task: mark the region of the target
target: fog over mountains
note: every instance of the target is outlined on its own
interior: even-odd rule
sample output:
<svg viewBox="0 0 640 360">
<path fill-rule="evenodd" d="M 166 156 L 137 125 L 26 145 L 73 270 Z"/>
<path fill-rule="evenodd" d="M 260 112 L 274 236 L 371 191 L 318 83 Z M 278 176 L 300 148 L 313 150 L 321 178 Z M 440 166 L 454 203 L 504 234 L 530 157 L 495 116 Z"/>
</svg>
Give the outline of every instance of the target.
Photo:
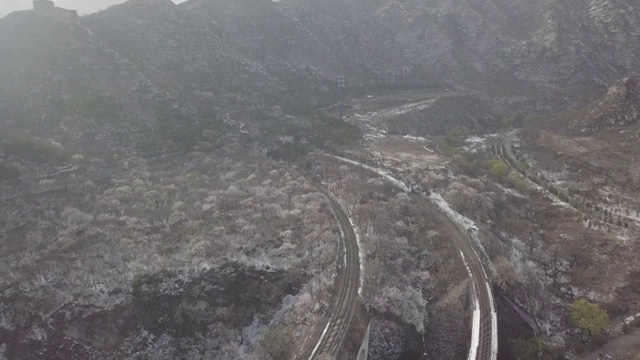
<svg viewBox="0 0 640 360">
<path fill-rule="evenodd" d="M 0 274 L 0 336 L 0 358 L 114 359 L 295 359 L 312 350 L 335 303 L 342 311 L 332 324 L 353 325 L 346 340 L 330 335 L 340 349 L 340 360 L 354 357 L 371 319 L 371 360 L 466 358 L 474 313 L 471 292 L 480 284 L 484 320 L 491 313 L 494 287 L 499 308 L 501 360 L 515 358 L 514 343 L 542 358 L 590 350 L 569 315 L 573 300 L 587 298 L 614 318 L 627 319 L 640 312 L 640 246 L 640 150 L 640 21 L 637 0 L 184 0 L 60 0 L 31 12 L 32 1 L 0 0 L 0 57 Z M 494 349 L 493 322 L 487 320 L 482 327 L 485 360 Z M 475 257 L 472 285 L 459 246 Z M 354 233 L 348 256 L 340 256 L 346 227 Z M 533 323 L 548 348 L 541 345 L 526 322 Z M 342 280 L 342 260 L 350 276 Z"/>
<path fill-rule="evenodd" d="M 19 112 L 33 121 L 33 110 L 47 102 L 46 112 L 54 111 L 50 104 L 58 101 L 58 108 L 64 107 L 66 116 L 75 116 L 65 103 L 79 90 L 85 97 L 92 94 L 102 101 L 111 98 L 118 106 L 108 108 L 124 117 L 151 111 L 149 106 L 141 106 L 137 111 L 132 104 L 141 101 L 137 88 L 157 88 L 197 117 L 208 117 L 213 108 L 231 110 L 279 105 L 288 113 L 298 113 L 335 101 L 337 75 L 344 71 L 355 94 L 367 88 L 421 86 L 464 89 L 465 105 L 456 107 L 457 119 L 470 119 L 468 112 L 479 114 L 479 118 L 459 126 L 490 129 L 491 120 L 509 113 L 551 113 L 581 104 L 603 94 L 612 83 L 621 78 L 637 75 L 640 54 L 637 38 L 640 28 L 631 0 L 551 1 L 496 1 L 489 3 L 477 0 L 451 1 L 353 1 L 257 1 L 193 0 L 177 5 L 168 0 L 131 0 L 68 25 L 47 21 L 28 13 L 9 16 L 0 21 L 3 64 L 0 69 L 3 82 L 16 84 L 1 90 L 8 93 L 0 101 L 0 110 Z M 417 134 L 428 130 L 410 120 L 399 128 Z M 111 85 L 119 75 L 126 86 L 117 91 Z M 143 122 L 138 115 L 133 123 L 152 125 L 152 115 Z M 447 107 L 433 120 L 446 119 Z M 81 84 L 96 83 L 86 91 L 77 87 Z M 130 83 L 135 78 L 145 79 L 146 85 Z M 33 61 L 39 64 L 25 72 L 25 65 Z M 31 93 L 31 99 L 25 103 L 24 91 Z M 44 45 L 38 41 L 50 37 Z M 50 77 L 55 66 L 55 80 Z M 50 91 L 52 96 L 41 96 Z"/>
<path fill-rule="evenodd" d="M 88 14 L 105 9 L 110 6 L 127 1 L 125 0 L 55 0 L 56 6 L 71 9 L 76 9 L 81 14 Z M 32 0 L 3 0 L 0 4 L 0 18 L 3 17 L 13 11 L 30 9 L 32 6 Z M 176 3 L 184 2 L 184 0 L 175 0 Z"/>
</svg>

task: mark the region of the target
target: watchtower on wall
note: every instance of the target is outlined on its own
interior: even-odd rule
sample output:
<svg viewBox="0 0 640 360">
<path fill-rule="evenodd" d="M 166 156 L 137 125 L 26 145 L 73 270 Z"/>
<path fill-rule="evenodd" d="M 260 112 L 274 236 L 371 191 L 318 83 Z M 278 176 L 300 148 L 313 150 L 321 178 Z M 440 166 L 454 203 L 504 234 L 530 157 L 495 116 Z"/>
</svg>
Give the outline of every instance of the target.
<svg viewBox="0 0 640 360">
<path fill-rule="evenodd" d="M 47 0 L 33 0 L 33 7 L 36 12 L 43 13 L 48 13 L 52 12 L 55 7 L 53 1 Z"/>
<path fill-rule="evenodd" d="M 72 24 L 77 22 L 78 16 L 77 11 L 73 10 L 68 10 L 55 7 L 54 2 L 50 0 L 33 0 L 33 7 L 35 13 L 45 17 L 53 19 L 53 20 Z"/>
</svg>

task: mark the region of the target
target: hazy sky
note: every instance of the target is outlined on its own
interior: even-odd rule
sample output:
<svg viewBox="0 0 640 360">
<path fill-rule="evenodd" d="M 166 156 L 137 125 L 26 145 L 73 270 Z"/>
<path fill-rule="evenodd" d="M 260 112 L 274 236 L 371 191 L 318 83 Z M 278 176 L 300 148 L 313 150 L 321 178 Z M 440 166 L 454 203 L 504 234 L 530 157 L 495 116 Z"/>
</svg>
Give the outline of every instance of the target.
<svg viewBox="0 0 640 360">
<path fill-rule="evenodd" d="M 56 0 L 55 2 L 56 6 L 69 9 L 75 9 L 81 14 L 90 13 L 101 10 L 109 6 L 124 2 L 127 0 Z M 32 0 L 0 0 L 0 18 L 15 10 L 26 9 L 32 9 Z M 172 0 L 177 4 L 186 0 Z"/>
</svg>

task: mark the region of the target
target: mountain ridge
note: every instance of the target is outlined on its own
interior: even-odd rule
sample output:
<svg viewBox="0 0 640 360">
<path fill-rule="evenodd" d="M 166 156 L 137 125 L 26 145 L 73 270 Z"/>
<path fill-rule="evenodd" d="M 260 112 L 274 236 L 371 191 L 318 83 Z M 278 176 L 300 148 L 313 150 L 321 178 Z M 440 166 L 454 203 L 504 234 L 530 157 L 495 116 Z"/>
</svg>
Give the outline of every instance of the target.
<svg viewBox="0 0 640 360">
<path fill-rule="evenodd" d="M 128 62 L 129 80 L 142 76 L 149 85 L 174 103 L 168 107 L 183 108 L 182 122 L 220 121 L 225 111 L 279 106 L 288 114 L 302 114 L 338 101 L 337 76 L 344 72 L 351 92 L 398 87 L 440 86 L 466 88 L 486 99 L 486 105 L 503 102 L 500 94 L 519 87 L 517 103 L 525 101 L 549 114 L 583 104 L 599 97 L 611 83 L 621 78 L 637 76 L 635 67 L 640 49 L 633 40 L 639 31 L 629 0 L 577 2 L 500 0 L 487 3 L 476 0 L 466 0 L 461 3 L 445 0 L 425 4 L 414 0 L 400 2 L 387 0 L 313 2 L 304 0 L 275 2 L 269 1 L 192 0 L 176 5 L 168 0 L 132 0 L 80 19 L 79 27 L 60 35 L 49 51 L 72 52 L 73 38 L 85 36 L 83 41 L 117 56 L 99 59 L 97 54 L 84 56 L 88 67 L 105 68 L 96 86 L 108 85 L 108 71 Z M 37 43 L 46 35 L 33 34 L 32 24 L 24 24 L 30 13 L 20 13 L 0 20 L 6 37 L 2 45 L 5 68 L 15 61 L 21 64 L 7 72 L 5 81 L 20 92 L 28 91 L 24 80 L 35 73 L 30 67 L 40 67 L 46 72 L 56 72 L 70 83 L 77 74 L 52 68 L 55 62 L 43 63 L 31 57 L 37 52 L 23 50 L 29 47 L 42 50 L 47 47 Z M 155 121 L 157 110 L 130 102 L 112 115 L 114 119 L 130 118 L 134 113 L 148 113 L 134 121 L 148 126 Z M 30 106 L 22 96 L 7 93 L 2 97 L 13 100 L 0 105 L 0 111 L 10 114 L 48 100 L 35 95 Z M 136 98 L 131 85 L 118 91 L 119 101 Z M 60 93 L 60 84 L 40 81 L 50 94 Z M 32 36 L 16 42 L 6 34 L 27 34 L 31 30 Z M 498 112 L 485 121 L 497 123 L 506 113 Z M 59 100 L 61 106 L 69 108 L 69 95 Z M 15 114 L 11 116 L 3 121 L 15 124 Z M 42 26 L 50 20 L 39 19 L 34 21 Z M 74 63 L 70 57 L 62 63 Z"/>
</svg>

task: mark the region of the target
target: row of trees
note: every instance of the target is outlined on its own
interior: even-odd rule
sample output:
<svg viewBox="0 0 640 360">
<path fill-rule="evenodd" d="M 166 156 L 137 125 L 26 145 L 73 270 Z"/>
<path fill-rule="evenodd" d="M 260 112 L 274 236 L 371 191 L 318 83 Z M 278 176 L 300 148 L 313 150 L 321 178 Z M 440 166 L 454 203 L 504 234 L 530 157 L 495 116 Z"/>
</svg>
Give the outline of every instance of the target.
<svg viewBox="0 0 640 360">
<path fill-rule="evenodd" d="M 512 145 L 512 151 L 515 155 L 516 159 L 511 158 L 504 144 L 499 144 L 493 143 L 490 148 L 492 153 L 497 155 L 516 169 L 524 177 L 543 187 L 552 194 L 582 213 L 585 217 L 584 222 L 590 227 L 594 227 L 604 223 L 626 228 L 630 227 L 630 209 L 625 211 L 626 215 L 625 217 L 619 207 L 616 207 L 618 215 L 615 217 L 613 211 L 603 206 L 597 204 L 587 198 L 582 191 L 577 190 L 570 188 L 566 190 L 561 189 L 548 180 L 543 174 L 531 171 L 524 161 L 524 156 Z M 489 165 L 492 175 L 498 178 L 505 178 L 509 171 L 507 163 L 492 160 Z M 509 176 L 512 184 L 517 188 L 527 187 L 524 178 Z"/>
</svg>

